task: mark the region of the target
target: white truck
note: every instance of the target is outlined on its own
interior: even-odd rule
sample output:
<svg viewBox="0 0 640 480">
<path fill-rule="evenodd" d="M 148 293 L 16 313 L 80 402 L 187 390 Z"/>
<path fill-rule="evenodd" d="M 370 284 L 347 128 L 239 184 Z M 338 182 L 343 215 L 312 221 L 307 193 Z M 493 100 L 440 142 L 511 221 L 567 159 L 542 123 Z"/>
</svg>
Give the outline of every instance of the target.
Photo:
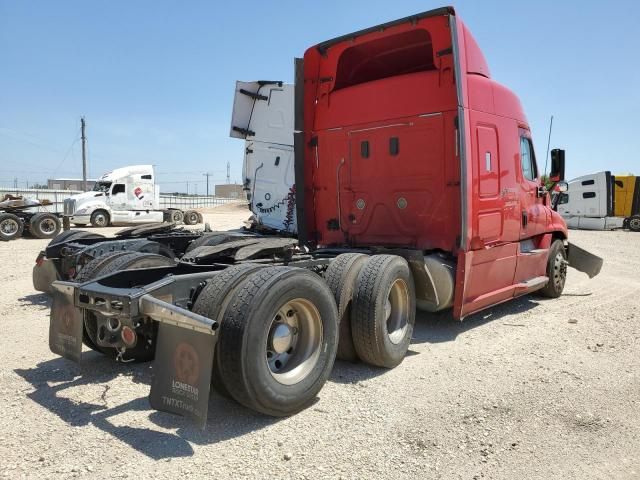
<svg viewBox="0 0 640 480">
<path fill-rule="evenodd" d="M 294 156 L 293 138 L 294 134 L 294 86 L 278 81 L 261 81 L 245 82 L 237 81 L 236 85 L 230 133 L 231 137 L 245 139 L 245 149 L 243 167 L 243 183 L 256 229 L 276 231 L 282 234 L 297 234 L 296 218 Z"/>
<path fill-rule="evenodd" d="M 559 194 L 557 201 L 557 211 L 565 220 L 569 228 L 592 230 L 610 230 L 622 228 L 628 228 L 633 231 L 640 231 L 640 220 L 638 199 L 633 198 L 639 195 L 635 182 L 628 181 L 633 176 L 622 176 L 618 178 L 608 171 L 604 171 L 579 177 L 568 182 L 568 191 Z M 624 201 L 626 196 L 630 196 L 629 201 Z"/>
<path fill-rule="evenodd" d="M 155 182 L 155 173 L 152 165 L 135 165 L 115 169 L 102 175 L 95 184 L 92 191 L 81 193 L 64 200 L 64 216 L 69 217 L 70 222 L 78 226 L 83 226 L 90 224 L 95 227 L 105 227 L 109 225 L 134 224 L 143 224 L 167 221 L 192 225 L 202 222 L 202 217 L 200 213 L 193 210 L 183 211 L 179 209 L 160 209 L 159 187 Z"/>
</svg>

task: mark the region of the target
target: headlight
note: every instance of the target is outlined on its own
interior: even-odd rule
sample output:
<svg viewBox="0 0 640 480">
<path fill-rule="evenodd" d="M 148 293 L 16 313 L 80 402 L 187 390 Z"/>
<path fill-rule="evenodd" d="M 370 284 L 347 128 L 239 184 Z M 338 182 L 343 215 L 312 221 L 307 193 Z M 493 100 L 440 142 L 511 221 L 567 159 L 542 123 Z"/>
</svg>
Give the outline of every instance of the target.
<svg viewBox="0 0 640 480">
<path fill-rule="evenodd" d="M 76 215 L 81 215 L 86 213 L 90 210 L 87 208 L 83 208 L 78 210 L 73 214 Z"/>
</svg>

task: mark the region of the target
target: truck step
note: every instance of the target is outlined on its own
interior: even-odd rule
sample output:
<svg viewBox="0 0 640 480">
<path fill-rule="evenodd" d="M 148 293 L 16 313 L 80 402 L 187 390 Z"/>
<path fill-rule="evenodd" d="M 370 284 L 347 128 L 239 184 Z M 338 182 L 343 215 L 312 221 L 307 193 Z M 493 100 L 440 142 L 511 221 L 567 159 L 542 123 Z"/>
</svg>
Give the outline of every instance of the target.
<svg viewBox="0 0 640 480">
<path fill-rule="evenodd" d="M 515 292 L 514 296 L 517 296 L 532 292 L 539 289 L 543 288 L 549 281 L 549 277 L 545 276 L 538 276 L 540 277 L 535 277 L 515 285 Z"/>
</svg>

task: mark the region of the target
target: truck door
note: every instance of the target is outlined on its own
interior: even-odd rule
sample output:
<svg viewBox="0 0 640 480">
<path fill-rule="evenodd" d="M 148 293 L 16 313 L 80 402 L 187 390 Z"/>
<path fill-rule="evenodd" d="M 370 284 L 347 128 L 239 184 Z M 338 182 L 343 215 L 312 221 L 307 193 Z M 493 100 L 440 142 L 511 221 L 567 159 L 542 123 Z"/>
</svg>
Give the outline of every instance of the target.
<svg viewBox="0 0 640 480">
<path fill-rule="evenodd" d="M 538 173 L 533 146 L 530 134 L 527 130 L 520 129 L 520 185 L 519 189 L 520 205 L 521 225 L 520 236 L 521 240 L 528 239 L 540 234 L 544 233 L 547 222 L 547 210 L 543 205 L 543 198 L 537 195 L 541 184 L 538 179 Z"/>
<path fill-rule="evenodd" d="M 109 202 L 112 209 L 117 210 L 125 210 L 129 209 L 127 200 L 126 185 L 123 183 L 114 183 L 112 186 L 110 198 Z"/>
</svg>

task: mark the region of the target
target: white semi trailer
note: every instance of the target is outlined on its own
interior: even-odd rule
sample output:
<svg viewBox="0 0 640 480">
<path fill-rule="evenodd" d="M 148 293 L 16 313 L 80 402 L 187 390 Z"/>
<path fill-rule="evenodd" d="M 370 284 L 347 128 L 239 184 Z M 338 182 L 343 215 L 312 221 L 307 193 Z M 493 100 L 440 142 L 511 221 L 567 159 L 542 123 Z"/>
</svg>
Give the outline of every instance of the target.
<svg viewBox="0 0 640 480">
<path fill-rule="evenodd" d="M 191 210 L 183 212 L 179 209 L 160 209 L 159 187 L 155 182 L 155 173 L 152 165 L 135 165 L 115 169 L 101 176 L 95 184 L 92 191 L 81 193 L 64 200 L 64 216 L 69 217 L 70 223 L 80 226 L 90 224 L 95 227 L 105 227 L 109 225 L 160 223 L 166 221 L 191 225 L 202 222 L 202 216 L 198 212 Z"/>
</svg>

